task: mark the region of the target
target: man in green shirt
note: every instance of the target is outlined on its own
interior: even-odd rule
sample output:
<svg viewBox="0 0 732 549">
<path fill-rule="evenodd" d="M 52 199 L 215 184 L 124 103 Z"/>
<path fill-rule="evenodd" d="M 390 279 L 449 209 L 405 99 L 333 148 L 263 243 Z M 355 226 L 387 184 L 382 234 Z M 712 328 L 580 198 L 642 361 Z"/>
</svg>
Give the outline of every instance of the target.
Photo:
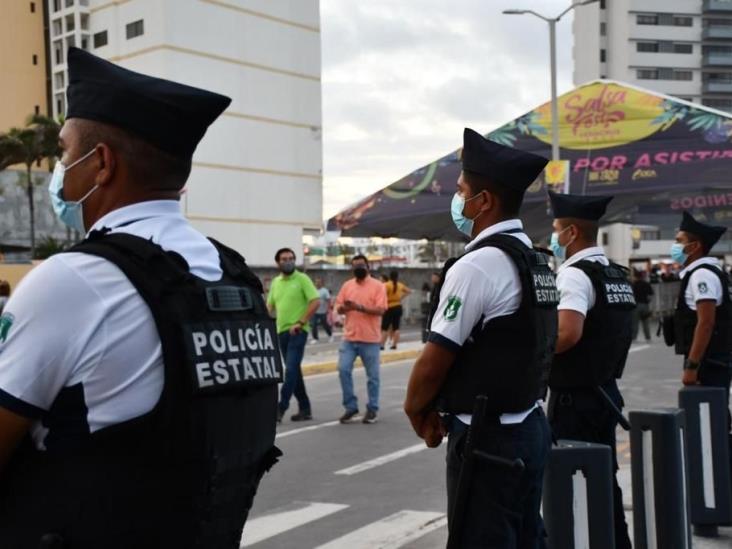
<svg viewBox="0 0 732 549">
<path fill-rule="evenodd" d="M 281 389 L 278 416 L 279 423 L 289 406 L 293 392 L 298 402 L 299 412 L 291 416 L 292 421 L 302 421 L 312 419 L 310 402 L 306 392 L 301 369 L 301 365 L 310 327 L 309 320 L 319 306 L 319 294 L 310 278 L 305 274 L 294 269 L 296 257 L 294 251 L 288 248 L 281 248 L 274 257 L 281 274 L 273 279 L 267 300 L 269 311 L 275 315 L 280 346 L 285 364 L 285 379 Z"/>
</svg>

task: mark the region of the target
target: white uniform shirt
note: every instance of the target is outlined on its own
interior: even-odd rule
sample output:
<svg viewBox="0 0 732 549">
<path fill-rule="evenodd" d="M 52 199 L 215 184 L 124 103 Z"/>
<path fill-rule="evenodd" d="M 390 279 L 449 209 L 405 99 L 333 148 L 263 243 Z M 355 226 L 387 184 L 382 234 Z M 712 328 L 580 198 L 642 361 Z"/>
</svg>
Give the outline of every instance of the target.
<svg viewBox="0 0 732 549">
<path fill-rule="evenodd" d="M 112 263 L 99 257 L 80 253 L 64 253 L 53 256 L 31 271 L 18 286 L 5 308 L 6 340 L 0 332 L 0 405 L 27 417 L 52 421 L 51 432 L 37 421 L 31 431 L 38 448 L 44 448 L 46 442 L 64 440 L 65 434 L 74 431 L 93 432 L 141 415 L 151 410 L 160 398 L 164 379 L 160 339 L 150 310 L 124 274 Z M 179 253 L 188 263 L 193 274 L 209 281 L 219 280 L 223 274 L 216 248 L 183 217 L 178 201 L 163 200 L 139 203 L 113 211 L 98 221 L 92 229 L 110 228 L 114 232 L 123 232 L 150 239 L 165 249 Z M 63 423 L 55 423 L 62 416 Z"/>
<path fill-rule="evenodd" d="M 430 340 L 458 352 L 468 338 L 482 316 L 484 324 L 493 318 L 510 315 L 519 309 L 521 298 L 521 283 L 518 270 L 512 259 L 503 251 L 494 247 L 485 247 L 462 257 L 449 269 L 440 293 L 440 300 L 437 311 L 432 321 Z M 524 243 L 528 247 L 532 246 L 531 240 L 523 233 L 521 220 L 513 219 L 493 225 L 485 229 L 466 246 L 466 251 L 470 251 L 477 243 L 487 237 L 501 232 L 516 231 L 509 234 Z M 501 424 L 514 424 L 523 422 L 536 407 L 536 405 L 522 412 L 501 415 L 500 420 Z M 471 417 L 468 413 L 456 416 L 466 424 L 470 423 Z"/>
<path fill-rule="evenodd" d="M 577 252 L 565 261 L 557 270 L 557 286 L 560 296 L 558 310 L 571 310 L 576 311 L 586 316 L 588 311 L 594 307 L 596 299 L 596 292 L 590 279 L 581 269 L 571 266 L 580 261 L 585 260 L 599 263 L 603 265 L 609 265 L 609 261 L 600 247 L 590 247 Z"/>
<path fill-rule="evenodd" d="M 704 268 L 698 270 L 692 274 L 684 296 L 686 304 L 691 310 L 697 310 L 696 302 L 704 300 L 714 300 L 717 306 L 722 305 L 723 295 L 723 290 L 721 282 L 717 275 L 708 269 Z M 718 259 L 710 257 L 703 257 L 690 264 L 680 272 L 680 276 L 683 280 L 690 271 L 703 264 L 715 266 L 721 272 L 722 266 Z"/>
</svg>

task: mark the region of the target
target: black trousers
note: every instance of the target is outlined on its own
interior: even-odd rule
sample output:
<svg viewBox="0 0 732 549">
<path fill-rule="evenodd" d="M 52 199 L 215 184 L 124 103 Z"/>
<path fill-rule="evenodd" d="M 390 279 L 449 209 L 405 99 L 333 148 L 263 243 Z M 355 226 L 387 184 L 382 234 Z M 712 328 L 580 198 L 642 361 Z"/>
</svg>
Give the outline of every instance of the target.
<svg viewBox="0 0 732 549">
<path fill-rule="evenodd" d="M 467 516 L 463 517 L 463 530 L 461 534 L 461 548 L 522 549 L 542 549 L 546 547 L 543 523 L 540 514 L 543 474 L 551 443 L 551 439 L 546 417 L 541 409 L 536 409 L 520 424 L 502 425 L 497 422 L 488 428 L 484 439 L 474 443 L 476 447 L 488 453 L 511 459 L 521 458 L 527 467 L 521 474 L 499 467 L 476 462 L 467 507 Z M 463 463 L 463 452 L 468 426 L 454 417 L 449 428 L 447 456 L 448 528 L 452 525 L 453 511 L 455 507 L 460 470 Z"/>
<path fill-rule="evenodd" d="M 608 445 L 611 449 L 614 472 L 619 470 L 616 451 L 616 432 L 617 421 L 601 398 L 593 389 L 551 390 L 549 402 L 549 420 L 554 436 L 558 439 L 568 439 Z M 632 547 L 624 514 L 622 492 L 617 481 L 617 476 L 613 474 L 614 524 L 616 549 L 628 549 Z M 618 408 L 622 409 L 624 402 L 614 379 L 603 387 Z"/>
</svg>

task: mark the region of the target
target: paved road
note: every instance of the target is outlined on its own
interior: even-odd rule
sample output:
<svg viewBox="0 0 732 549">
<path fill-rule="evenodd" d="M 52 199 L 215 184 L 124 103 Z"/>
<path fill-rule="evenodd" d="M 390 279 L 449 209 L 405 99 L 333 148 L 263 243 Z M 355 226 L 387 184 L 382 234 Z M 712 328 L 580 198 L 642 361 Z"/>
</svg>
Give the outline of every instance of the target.
<svg viewBox="0 0 732 549">
<path fill-rule="evenodd" d="M 285 420 L 279 429 L 277 443 L 286 456 L 264 479 L 245 531 L 246 548 L 342 548 L 353 549 L 396 548 L 427 549 L 444 547 L 446 539 L 444 485 L 444 445 L 435 450 L 425 449 L 411 431 L 401 407 L 412 360 L 385 365 L 382 370 L 382 400 L 378 423 L 374 425 L 355 424 L 341 425 L 336 421 L 342 411 L 340 387 L 335 373 L 308 377 L 306 381 L 313 403 L 315 420 L 305 426 Z M 680 372 L 679 361 L 663 346 L 656 344 L 635 346 L 629 361 L 623 386 L 628 409 L 675 406 Z M 712 542 L 695 540 L 694 548 L 729 548 L 732 541 L 730 529 L 725 529 L 723 538 Z M 628 486 L 629 482 L 627 436 L 619 432 L 619 448 Z M 365 381 L 362 369 L 355 372 L 356 387 L 362 400 L 365 396 Z M 630 504 L 630 490 L 626 488 L 626 498 Z"/>
</svg>

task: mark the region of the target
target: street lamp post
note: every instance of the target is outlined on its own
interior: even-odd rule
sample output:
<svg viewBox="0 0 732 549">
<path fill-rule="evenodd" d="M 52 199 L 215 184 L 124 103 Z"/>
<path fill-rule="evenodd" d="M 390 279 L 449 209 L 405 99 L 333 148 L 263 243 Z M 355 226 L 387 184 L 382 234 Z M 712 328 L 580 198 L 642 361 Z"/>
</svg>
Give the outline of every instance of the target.
<svg viewBox="0 0 732 549">
<path fill-rule="evenodd" d="M 549 23 L 550 55 L 551 79 L 551 109 L 552 153 L 552 160 L 559 160 L 559 142 L 558 109 L 556 75 L 556 23 L 567 13 L 577 7 L 597 2 L 599 0 L 583 0 L 572 4 L 557 16 L 553 18 L 546 17 L 532 10 L 514 9 L 503 10 L 503 14 L 512 15 L 519 15 L 528 14 L 533 15 Z M 569 178 L 566 178 L 564 188 L 564 193 L 569 193 Z"/>
</svg>

